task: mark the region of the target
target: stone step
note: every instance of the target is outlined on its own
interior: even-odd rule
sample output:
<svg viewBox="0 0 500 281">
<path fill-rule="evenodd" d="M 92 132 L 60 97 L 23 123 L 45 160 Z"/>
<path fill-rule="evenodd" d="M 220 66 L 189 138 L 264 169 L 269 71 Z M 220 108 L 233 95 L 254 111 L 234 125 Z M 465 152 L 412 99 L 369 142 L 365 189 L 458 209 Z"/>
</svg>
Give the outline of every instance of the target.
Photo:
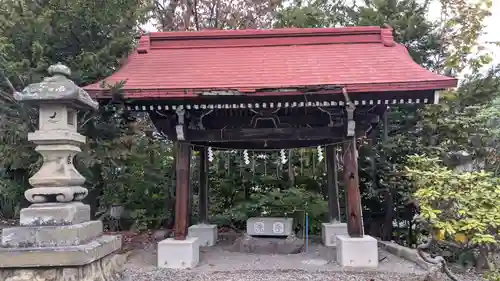
<svg viewBox="0 0 500 281">
<path fill-rule="evenodd" d="M 90 221 L 74 225 L 52 226 L 25 226 L 5 228 L 2 233 L 1 247 L 12 248 L 17 247 L 21 248 L 32 247 L 46 247 L 75 246 L 80 245 L 100 236 L 103 230 L 103 225 L 101 221 Z"/>
<path fill-rule="evenodd" d="M 72 266 L 79 266 L 91 263 L 108 255 L 121 248 L 121 236 L 116 235 L 104 235 L 85 244 L 76 246 L 56 247 L 42 247 L 20 248 L 0 248 L 0 268 L 28 268 L 49 267 Z"/>
</svg>

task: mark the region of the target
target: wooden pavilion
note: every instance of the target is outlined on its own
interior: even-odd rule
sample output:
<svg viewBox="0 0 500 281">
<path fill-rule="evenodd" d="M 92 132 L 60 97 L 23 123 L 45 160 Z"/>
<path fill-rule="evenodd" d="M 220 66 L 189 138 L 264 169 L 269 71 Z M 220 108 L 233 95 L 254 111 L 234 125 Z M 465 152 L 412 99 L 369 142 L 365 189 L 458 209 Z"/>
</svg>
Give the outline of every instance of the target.
<svg viewBox="0 0 500 281">
<path fill-rule="evenodd" d="M 318 146 L 344 141 L 344 178 L 347 188 L 348 233 L 352 237 L 363 237 L 357 159 L 356 139 L 367 136 L 389 105 L 410 104 L 433 104 L 439 101 L 439 90 L 456 87 L 456 79 L 432 73 L 414 62 L 404 46 L 394 41 L 391 28 L 369 27 L 211 31 L 189 32 L 156 32 L 143 35 L 135 49 L 121 68 L 105 80 L 109 84 L 126 81 L 123 88 L 128 110 L 148 112 L 157 129 L 176 142 L 176 194 L 175 239 L 184 240 L 187 234 L 191 148 L 199 148 L 201 165 L 200 212 L 202 220 L 207 221 L 207 164 L 206 147 L 237 149 L 280 149 Z M 329 209 L 331 218 L 338 217 L 338 201 L 335 197 L 336 181 L 333 175 L 334 147 L 328 146 L 327 153 L 328 169 Z M 111 98 L 109 90 L 97 83 L 84 88 L 94 97 L 102 101 Z"/>
</svg>

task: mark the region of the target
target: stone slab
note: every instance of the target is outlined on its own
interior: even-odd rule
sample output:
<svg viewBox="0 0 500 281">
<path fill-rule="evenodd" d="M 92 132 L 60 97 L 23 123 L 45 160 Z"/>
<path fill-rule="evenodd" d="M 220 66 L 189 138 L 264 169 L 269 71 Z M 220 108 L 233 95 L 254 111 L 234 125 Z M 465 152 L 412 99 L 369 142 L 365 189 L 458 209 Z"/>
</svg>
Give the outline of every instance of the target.
<svg viewBox="0 0 500 281">
<path fill-rule="evenodd" d="M 77 246 L 89 242 L 102 234 L 103 226 L 102 221 L 90 221 L 74 225 L 52 226 L 29 226 L 8 228 L 3 230 L 1 244 L 2 247 L 18 248 L 29 247 L 46 247 L 69 246 Z"/>
<path fill-rule="evenodd" d="M 168 238 L 159 242 L 158 244 L 157 259 L 157 265 L 159 268 L 178 269 L 188 269 L 193 268 L 197 266 L 199 262 L 199 239 L 196 237 L 189 237 L 184 240 L 176 240 L 172 238 Z"/>
<path fill-rule="evenodd" d="M 288 238 L 268 237 L 254 237 L 247 235 L 245 235 L 235 240 L 235 241 L 231 248 L 231 251 L 236 252 L 250 253 L 259 254 L 282 254 L 286 255 L 291 254 L 296 254 L 301 252 L 304 246 L 304 240 L 298 238 L 291 234 Z"/>
<path fill-rule="evenodd" d="M 88 243 L 76 246 L 58 247 L 18 248 L 0 248 L 0 268 L 30 268 L 41 267 L 64 266 L 79 266 L 91 263 L 120 249 L 122 243 L 121 236 L 104 235 Z"/>
<path fill-rule="evenodd" d="M 322 223 L 322 241 L 325 246 L 332 247 L 336 246 L 336 237 L 339 235 L 346 235 L 348 234 L 347 229 L 347 224 L 345 223 Z"/>
<path fill-rule="evenodd" d="M 90 206 L 79 202 L 71 202 L 69 203 L 55 203 L 33 204 L 30 207 L 22 209 L 20 213 L 20 226 L 38 226 L 71 225 L 90 221 Z"/>
<path fill-rule="evenodd" d="M 247 234 L 253 236 L 290 236 L 293 232 L 293 218 L 275 217 L 254 217 L 247 220 Z"/>
<path fill-rule="evenodd" d="M 121 281 L 123 277 L 123 266 L 126 261 L 127 256 L 120 254 L 112 254 L 83 266 L 69 267 L 38 268 L 6 269 L 0 269 L 0 280 L 5 281 L 84 281 Z"/>
<path fill-rule="evenodd" d="M 217 238 L 217 225 L 211 224 L 195 224 L 197 225 L 193 225 L 188 228 L 188 236 L 191 237 L 197 237 L 199 241 L 200 246 L 204 247 L 209 246 L 213 246 L 216 244 Z"/>
<path fill-rule="evenodd" d="M 342 266 L 346 267 L 363 268 L 373 268 L 378 266 L 379 259 L 378 254 L 378 243 L 376 239 L 370 236 L 365 235 L 361 238 L 352 238 L 347 235 L 338 235 L 336 243 L 337 258 L 337 262 Z"/>
</svg>

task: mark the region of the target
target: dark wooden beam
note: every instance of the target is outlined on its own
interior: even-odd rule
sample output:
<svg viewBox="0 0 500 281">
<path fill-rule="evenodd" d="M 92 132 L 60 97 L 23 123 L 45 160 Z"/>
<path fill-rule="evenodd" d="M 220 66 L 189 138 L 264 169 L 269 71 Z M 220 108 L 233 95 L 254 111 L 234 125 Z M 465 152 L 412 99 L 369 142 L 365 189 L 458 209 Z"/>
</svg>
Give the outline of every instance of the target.
<svg viewBox="0 0 500 281">
<path fill-rule="evenodd" d="M 343 135 L 345 132 L 345 128 L 325 127 L 307 127 L 305 128 L 272 128 L 250 129 L 232 129 L 210 130 L 187 130 L 187 140 L 194 142 L 226 142 L 249 141 L 272 141 L 295 140 L 315 140 L 330 139 L 335 136 Z"/>
<path fill-rule="evenodd" d="M 177 135 L 175 130 L 176 120 L 175 115 L 171 114 L 163 116 L 164 115 L 160 115 L 156 112 L 150 112 L 149 115 L 153 124 L 157 131 L 166 135 L 172 141 L 176 141 L 177 139 Z"/>
<path fill-rule="evenodd" d="M 200 175 L 199 182 L 199 223 L 203 223 L 208 224 L 208 203 L 209 205 L 208 198 L 208 166 L 207 147 L 200 147 L 199 152 L 199 177 Z"/>
<path fill-rule="evenodd" d="M 344 181 L 346 186 L 347 208 L 347 217 L 348 233 L 350 237 L 356 237 L 358 238 L 363 237 L 361 205 L 361 198 L 359 186 L 359 181 L 357 157 L 356 138 L 350 137 L 347 142 L 344 143 L 343 155 L 344 171 Z"/>
<path fill-rule="evenodd" d="M 189 203 L 190 175 L 191 144 L 187 142 L 182 142 L 178 141 L 176 144 L 176 185 L 175 200 L 176 198 L 175 207 L 175 215 L 174 236 L 176 240 L 186 240 L 188 228 Z"/>
<path fill-rule="evenodd" d="M 385 144 L 387 142 L 388 138 L 388 112 L 389 114 L 388 109 L 383 113 L 383 117 L 382 134 L 382 140 L 384 143 Z"/>
<path fill-rule="evenodd" d="M 223 112 L 216 112 L 212 115 L 208 115 L 203 118 L 203 127 L 210 129 L 233 128 L 274 128 L 275 124 L 279 128 L 286 128 L 291 126 L 298 127 L 315 126 L 313 127 L 326 126 L 330 123 L 330 117 L 326 114 L 315 108 L 310 108 L 308 113 L 302 112 L 300 114 L 282 115 L 276 114 L 274 119 L 260 118 L 253 113 L 242 111 L 232 111 L 228 110 Z M 344 114 L 339 107 L 338 116 L 334 116 L 332 120 L 337 128 L 343 125 L 343 120 L 341 119 Z"/>
<path fill-rule="evenodd" d="M 331 145 L 326 147 L 327 174 L 328 205 L 329 215 L 330 222 L 341 222 L 340 213 L 338 185 L 337 155 L 337 151 L 338 145 Z"/>
<path fill-rule="evenodd" d="M 341 143 L 343 139 L 337 138 L 339 139 L 312 140 L 291 140 L 269 141 L 252 141 L 222 142 L 191 142 L 195 146 L 209 146 L 215 149 L 235 149 L 264 150 L 262 149 L 269 150 L 288 149 L 299 148 L 316 147 L 319 145 L 326 145 L 334 143 Z"/>
</svg>

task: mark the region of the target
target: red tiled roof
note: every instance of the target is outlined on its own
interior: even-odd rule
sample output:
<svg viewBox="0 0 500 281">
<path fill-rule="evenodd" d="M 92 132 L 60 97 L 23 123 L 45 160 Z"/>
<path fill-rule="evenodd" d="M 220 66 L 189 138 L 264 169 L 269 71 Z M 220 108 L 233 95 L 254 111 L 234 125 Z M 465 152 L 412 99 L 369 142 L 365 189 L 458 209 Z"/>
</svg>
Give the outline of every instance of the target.
<svg viewBox="0 0 500 281">
<path fill-rule="evenodd" d="M 438 90 L 457 86 L 456 79 L 432 73 L 414 62 L 409 55 L 405 47 L 393 41 L 392 29 L 376 27 L 348 27 L 344 28 L 317 28 L 297 29 L 208 31 L 190 32 L 157 32 L 142 36 L 139 41 L 137 49 L 129 56 L 126 63 L 115 73 L 104 80 L 110 84 L 126 80 L 124 88 L 127 98 L 184 98 L 193 97 L 202 90 L 225 89 L 238 90 L 242 92 L 252 92 L 264 88 L 287 88 L 320 85 L 335 85 L 347 88 L 348 92 L 374 92 L 428 90 Z M 105 92 L 97 82 L 84 88 L 95 96 L 103 96 Z"/>
</svg>

